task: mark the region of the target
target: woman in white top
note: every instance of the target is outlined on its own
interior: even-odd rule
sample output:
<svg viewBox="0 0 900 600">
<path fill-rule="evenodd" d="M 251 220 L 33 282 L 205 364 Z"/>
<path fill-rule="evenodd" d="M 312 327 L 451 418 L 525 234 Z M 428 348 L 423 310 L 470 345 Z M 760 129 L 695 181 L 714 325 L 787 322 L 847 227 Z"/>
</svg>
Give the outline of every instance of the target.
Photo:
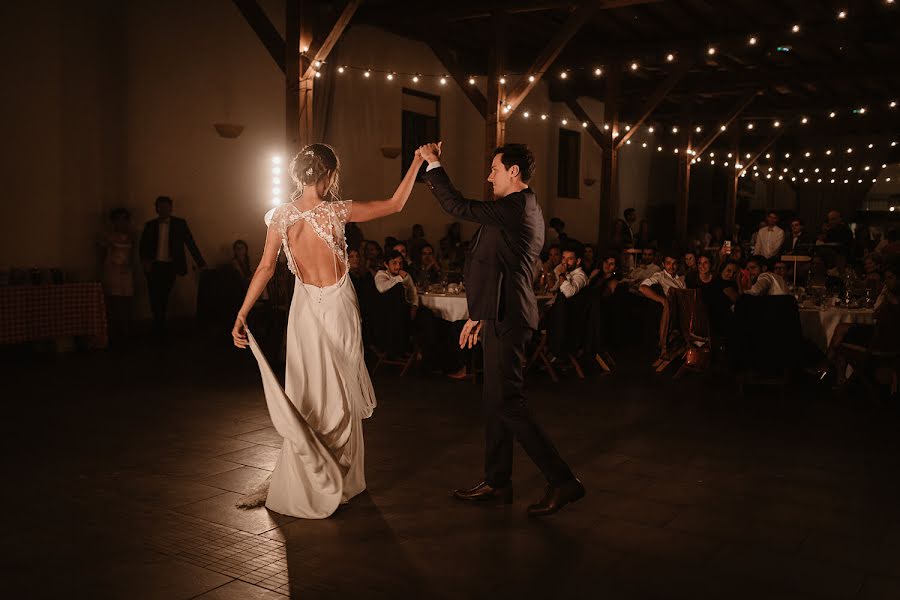
<svg viewBox="0 0 900 600">
<path fill-rule="evenodd" d="M 348 254 L 343 232 L 346 222 L 364 222 L 401 211 L 408 199 L 423 159 L 416 154 L 406 175 L 391 198 L 381 201 L 342 201 L 339 195 L 339 161 L 331 146 L 315 143 L 303 149 L 291 162 L 290 173 L 296 185 L 291 202 L 277 207 L 266 215 L 268 232 L 264 251 L 232 330 L 235 345 L 242 348 L 250 347 L 259 364 L 267 405 L 275 428 L 285 440 L 267 491 L 259 490 L 241 504 L 249 507 L 264 499 L 268 509 L 300 518 L 327 518 L 339 505 L 365 490 L 362 419 L 370 417 L 376 404 L 374 393 L 364 361 L 358 300 L 353 287 L 348 281 Z M 277 256 L 282 248 L 296 281 L 288 320 L 285 388 L 281 387 L 246 325 L 246 316 L 274 273 Z"/>
</svg>

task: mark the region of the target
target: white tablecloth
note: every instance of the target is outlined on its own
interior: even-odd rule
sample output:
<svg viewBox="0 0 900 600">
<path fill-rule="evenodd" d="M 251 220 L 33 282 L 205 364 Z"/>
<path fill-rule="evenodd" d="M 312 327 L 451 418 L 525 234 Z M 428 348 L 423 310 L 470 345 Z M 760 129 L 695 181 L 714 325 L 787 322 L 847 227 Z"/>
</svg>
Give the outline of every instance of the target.
<svg viewBox="0 0 900 600">
<path fill-rule="evenodd" d="M 467 303 L 467 299 L 465 294 L 421 293 L 419 296 L 421 304 L 432 310 L 437 317 L 447 321 L 454 321 L 465 320 L 469 318 Z M 537 300 L 539 307 L 547 304 L 553 297 L 553 295 L 538 295 Z"/>
<path fill-rule="evenodd" d="M 454 294 L 424 293 L 419 295 L 420 301 L 422 305 L 427 307 L 434 312 L 435 316 L 447 321 L 455 321 L 468 319 L 467 297 L 463 294 Z"/>
<path fill-rule="evenodd" d="M 851 323 L 870 324 L 874 323 L 873 315 L 874 311 L 870 309 L 845 309 L 832 307 L 824 309 L 812 308 L 803 308 L 799 310 L 802 330 L 805 337 L 813 341 L 823 352 L 827 350 L 838 324 L 843 323 Z"/>
</svg>

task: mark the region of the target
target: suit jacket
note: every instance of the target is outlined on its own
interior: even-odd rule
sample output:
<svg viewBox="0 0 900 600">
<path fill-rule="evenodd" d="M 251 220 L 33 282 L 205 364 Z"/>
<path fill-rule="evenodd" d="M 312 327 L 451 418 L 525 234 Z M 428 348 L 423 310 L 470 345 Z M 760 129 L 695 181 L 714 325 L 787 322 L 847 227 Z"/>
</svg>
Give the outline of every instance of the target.
<svg viewBox="0 0 900 600">
<path fill-rule="evenodd" d="M 796 246 L 798 247 L 796 252 L 792 249 L 793 237 L 790 232 L 786 232 L 785 240 L 782 247 L 781 252 L 782 255 L 795 253 L 802 254 L 810 254 L 811 250 L 808 248 L 799 248 L 799 246 L 811 246 L 816 244 L 816 238 L 810 232 L 803 231 L 798 238 Z"/>
<path fill-rule="evenodd" d="M 456 190 L 442 166 L 424 173 L 424 180 L 446 212 L 456 218 L 481 224 L 467 251 L 464 272 L 469 314 L 472 320 L 494 320 L 501 334 L 519 325 L 534 329 L 538 328 L 538 312 L 533 289 L 533 267 L 544 244 L 544 219 L 534 193 L 530 188 L 509 195 L 499 200 L 485 202 L 466 199 Z"/>
<path fill-rule="evenodd" d="M 200 268 L 204 268 L 206 264 L 193 238 L 189 228 L 185 220 L 177 217 L 170 217 L 169 230 L 169 254 L 178 275 L 186 275 L 187 269 L 185 247 L 186 245 L 194 260 Z M 159 232 L 159 218 L 146 222 L 140 239 L 139 250 L 141 260 L 154 261 L 157 255 Z"/>
</svg>

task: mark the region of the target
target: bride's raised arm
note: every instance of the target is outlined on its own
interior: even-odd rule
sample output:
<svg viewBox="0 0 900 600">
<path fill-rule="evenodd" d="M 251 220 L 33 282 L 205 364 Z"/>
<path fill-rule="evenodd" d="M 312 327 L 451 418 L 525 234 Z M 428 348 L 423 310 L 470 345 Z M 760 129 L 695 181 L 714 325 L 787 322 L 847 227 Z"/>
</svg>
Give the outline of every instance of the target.
<svg viewBox="0 0 900 600">
<path fill-rule="evenodd" d="M 349 220 L 353 222 L 363 222 L 368 221 L 399 212 L 404 208 L 415 183 L 418 172 L 424 160 L 417 151 L 414 155 L 412 162 L 406 174 L 392 197 L 385 200 L 367 201 L 353 201 L 351 213 Z"/>
</svg>

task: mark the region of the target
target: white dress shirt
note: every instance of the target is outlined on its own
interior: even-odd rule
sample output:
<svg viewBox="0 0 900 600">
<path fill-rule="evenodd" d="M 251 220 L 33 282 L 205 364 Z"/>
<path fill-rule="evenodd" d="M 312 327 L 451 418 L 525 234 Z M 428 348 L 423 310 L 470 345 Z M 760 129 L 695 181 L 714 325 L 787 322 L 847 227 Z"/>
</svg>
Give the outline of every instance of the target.
<svg viewBox="0 0 900 600">
<path fill-rule="evenodd" d="M 158 227 L 158 235 L 156 261 L 161 262 L 171 262 L 171 258 L 169 248 L 169 237 L 170 221 L 160 221 Z"/>
<path fill-rule="evenodd" d="M 588 277 L 580 266 L 569 272 L 565 273 L 565 279 L 560 282 L 558 289 L 566 298 L 570 298 L 582 290 L 588 284 Z M 565 267 L 561 265 L 564 269 L 556 274 L 559 282 L 559 275 L 562 274 Z"/>
<path fill-rule="evenodd" d="M 781 276 L 776 273 L 765 272 L 760 274 L 757 280 L 746 293 L 757 296 L 774 295 L 788 295 L 786 284 Z"/>
<path fill-rule="evenodd" d="M 636 284 L 661 271 L 661 269 L 656 263 L 651 263 L 648 265 L 640 264 L 631 271 L 625 279 L 625 283 Z"/>
<path fill-rule="evenodd" d="M 430 171 L 441 166 L 441 165 L 440 161 L 431 161 L 433 162 L 429 162 L 427 167 L 426 168 L 426 172 Z"/>
<path fill-rule="evenodd" d="M 419 306 L 419 299 L 417 290 L 409 274 L 405 276 L 392 276 L 387 270 L 379 270 L 374 277 L 376 287 L 379 293 L 385 293 L 397 284 L 402 284 L 404 291 L 404 296 L 408 304 L 415 306 Z"/>
<path fill-rule="evenodd" d="M 678 275 L 670 275 L 666 270 L 662 270 L 655 273 L 642 281 L 641 287 L 646 286 L 650 287 L 658 283 L 662 288 L 665 296 L 671 288 L 684 289 L 686 288 L 684 278 Z"/>
<path fill-rule="evenodd" d="M 759 230 L 756 238 L 755 253 L 769 259 L 777 255 L 779 255 L 784 242 L 784 231 L 777 225 L 772 227 L 764 227 Z"/>
</svg>

